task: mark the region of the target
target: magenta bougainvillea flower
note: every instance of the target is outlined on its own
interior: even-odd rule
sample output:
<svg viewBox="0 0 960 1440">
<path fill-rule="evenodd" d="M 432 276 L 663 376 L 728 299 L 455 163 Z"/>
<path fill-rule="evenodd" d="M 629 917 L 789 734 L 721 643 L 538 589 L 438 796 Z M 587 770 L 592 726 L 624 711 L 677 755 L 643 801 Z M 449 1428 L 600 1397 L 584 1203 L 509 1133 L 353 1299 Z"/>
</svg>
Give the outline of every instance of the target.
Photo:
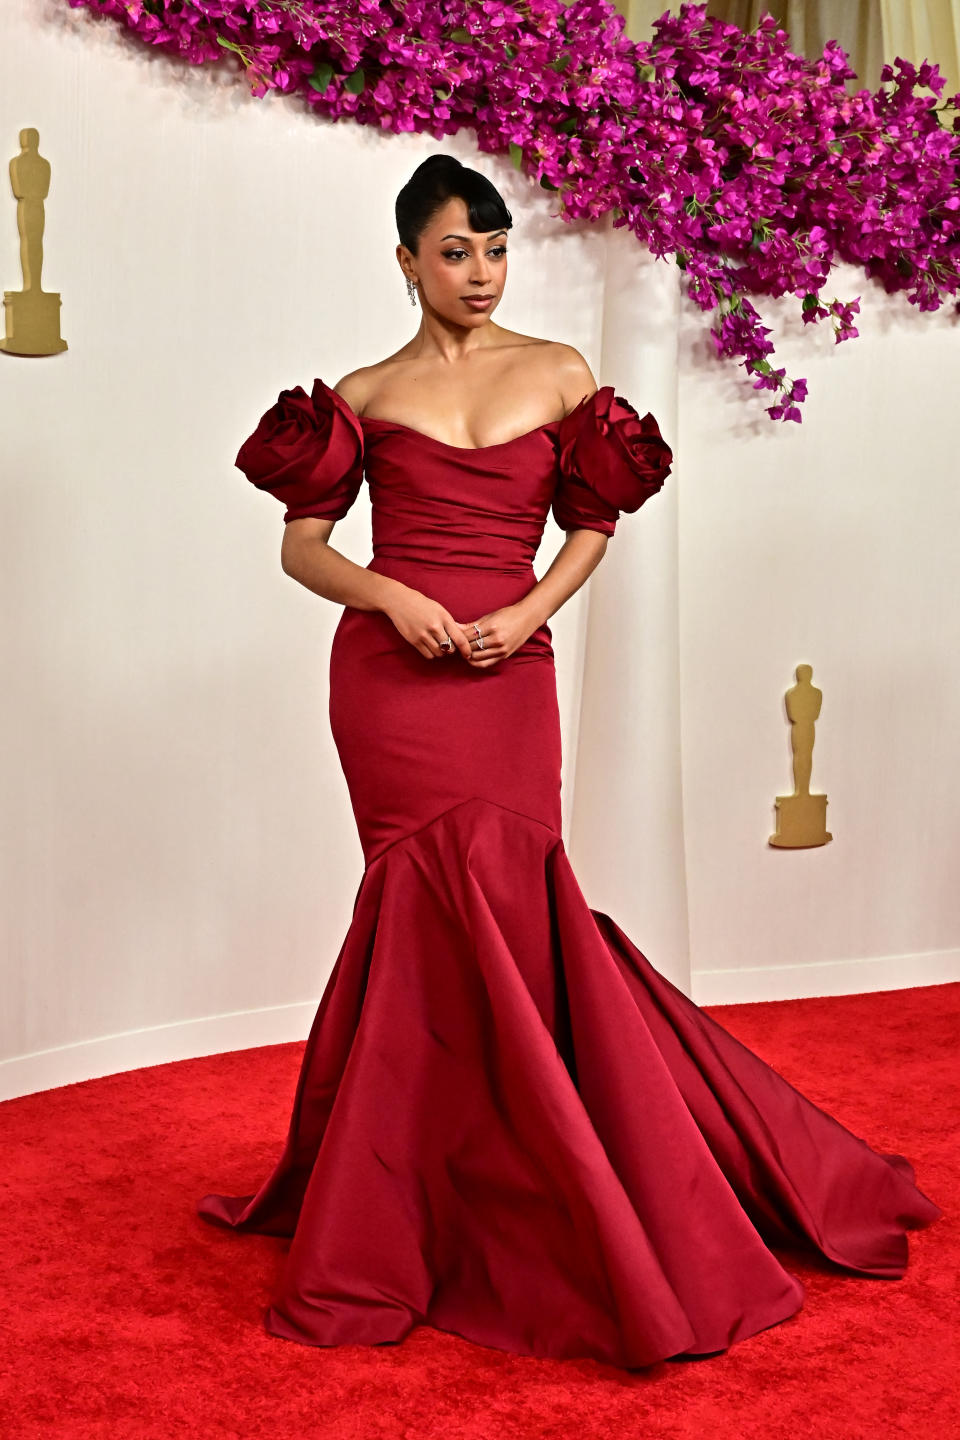
<svg viewBox="0 0 960 1440">
<path fill-rule="evenodd" d="M 470 127 L 482 152 L 508 153 L 515 165 L 556 197 L 560 219 L 591 221 L 611 212 L 615 226 L 627 226 L 656 257 L 674 257 L 692 302 L 714 314 L 712 332 L 718 355 L 739 361 L 758 390 L 774 392 L 766 413 L 774 420 L 799 420 L 807 383 L 773 366 L 769 329 L 748 297 L 796 295 L 805 324 L 829 319 L 837 342 L 855 337 L 859 300 L 823 299 L 833 266 L 844 261 L 922 310 L 934 310 L 960 291 L 960 93 L 944 99 L 945 81 L 933 63 L 884 65 L 877 90 L 847 88 L 855 76 L 840 45 L 830 42 L 815 62 L 791 53 L 788 36 L 768 13 L 753 34 L 706 15 L 706 4 L 684 4 L 659 16 L 649 41 L 632 41 L 610 0 L 241 0 L 67 0 L 123 23 L 143 39 L 195 64 L 238 63 L 257 97 L 272 89 L 296 94 L 322 117 L 441 137 Z"/>
</svg>

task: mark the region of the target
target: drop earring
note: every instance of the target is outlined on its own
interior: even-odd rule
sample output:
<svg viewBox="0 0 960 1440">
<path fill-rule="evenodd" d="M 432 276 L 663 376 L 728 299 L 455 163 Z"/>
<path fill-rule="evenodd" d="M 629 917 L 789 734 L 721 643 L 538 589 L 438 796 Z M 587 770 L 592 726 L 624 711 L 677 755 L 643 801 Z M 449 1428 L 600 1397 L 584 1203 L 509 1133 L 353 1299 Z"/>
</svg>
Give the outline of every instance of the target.
<svg viewBox="0 0 960 1440">
<path fill-rule="evenodd" d="M 406 282 L 408 295 L 411 304 L 415 306 L 417 304 L 416 287 L 414 282 L 407 276 Z"/>
</svg>

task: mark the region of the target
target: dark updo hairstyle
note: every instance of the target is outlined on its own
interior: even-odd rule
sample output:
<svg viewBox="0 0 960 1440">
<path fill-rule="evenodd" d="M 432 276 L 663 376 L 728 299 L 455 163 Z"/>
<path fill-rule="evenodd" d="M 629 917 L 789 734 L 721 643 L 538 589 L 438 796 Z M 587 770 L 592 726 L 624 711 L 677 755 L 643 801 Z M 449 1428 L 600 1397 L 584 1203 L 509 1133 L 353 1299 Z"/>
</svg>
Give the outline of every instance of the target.
<svg viewBox="0 0 960 1440">
<path fill-rule="evenodd" d="M 400 241 L 416 256 L 421 235 L 436 213 L 452 197 L 462 198 L 466 204 L 470 227 L 477 232 L 489 232 L 512 226 L 512 217 L 496 187 L 481 173 L 464 165 L 452 155 L 439 153 L 431 156 L 420 164 L 398 194 L 395 204 L 396 224 Z"/>
</svg>

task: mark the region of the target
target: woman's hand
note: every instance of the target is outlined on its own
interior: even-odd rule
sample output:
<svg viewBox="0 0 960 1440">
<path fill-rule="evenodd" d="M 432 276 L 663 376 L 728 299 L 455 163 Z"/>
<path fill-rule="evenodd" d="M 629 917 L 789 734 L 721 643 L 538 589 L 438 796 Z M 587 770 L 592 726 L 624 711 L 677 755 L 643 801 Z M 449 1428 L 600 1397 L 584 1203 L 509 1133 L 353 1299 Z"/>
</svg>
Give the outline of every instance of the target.
<svg viewBox="0 0 960 1440">
<path fill-rule="evenodd" d="M 475 668 L 488 668 L 514 653 L 538 627 L 539 622 L 520 604 L 506 606 L 484 614 L 475 621 L 465 622 L 458 627 L 470 643 L 469 662 Z M 483 649 L 479 648 L 476 634 L 475 625 L 479 627 L 483 641 Z"/>
<path fill-rule="evenodd" d="M 426 658 L 435 659 L 454 654 L 454 648 L 440 649 L 441 642 L 449 635 L 458 651 L 468 660 L 471 656 L 471 647 L 468 638 L 449 612 L 437 602 L 411 587 L 401 585 L 396 597 L 384 611 L 402 636 Z"/>
</svg>

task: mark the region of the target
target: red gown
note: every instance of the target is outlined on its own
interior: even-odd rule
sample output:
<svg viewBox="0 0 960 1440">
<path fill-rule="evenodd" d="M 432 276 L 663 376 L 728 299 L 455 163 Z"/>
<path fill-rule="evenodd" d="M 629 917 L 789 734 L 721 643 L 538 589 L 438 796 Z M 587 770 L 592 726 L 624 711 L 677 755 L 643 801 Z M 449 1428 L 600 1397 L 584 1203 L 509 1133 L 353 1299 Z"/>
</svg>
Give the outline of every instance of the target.
<svg viewBox="0 0 960 1440">
<path fill-rule="evenodd" d="M 908 1263 L 907 1229 L 930 1225 L 942 1211 L 916 1187 L 908 1159 L 876 1151 L 802 1094 L 658 973 L 611 917 L 588 906 L 561 842 L 561 742 L 550 626 L 544 624 L 507 660 L 478 671 L 457 654 L 426 660 L 381 613 L 344 607 L 330 653 L 330 719 L 366 859 L 350 923 L 307 1040 L 284 1152 L 254 1196 L 206 1195 L 198 1212 L 214 1223 L 291 1238 L 282 1280 L 264 1319 L 270 1333 L 310 1345 L 397 1342 L 420 1322 L 505 1351 L 554 1357 L 588 1356 L 626 1368 L 721 1350 L 798 1312 L 805 1292 L 769 1246 L 808 1246 L 855 1274 L 899 1278 Z M 358 416 L 323 381 L 284 392 L 239 451 L 237 466 L 285 505 L 285 518 L 345 516 L 366 476 L 371 494 L 373 557 L 368 567 L 421 589 L 462 621 L 519 600 L 536 582 L 533 563 L 549 511 L 562 527 L 613 532 L 621 511 L 634 511 L 664 483 L 672 456 L 656 425 L 605 386 L 564 418 L 490 447 L 458 448 L 391 420 Z"/>
</svg>

